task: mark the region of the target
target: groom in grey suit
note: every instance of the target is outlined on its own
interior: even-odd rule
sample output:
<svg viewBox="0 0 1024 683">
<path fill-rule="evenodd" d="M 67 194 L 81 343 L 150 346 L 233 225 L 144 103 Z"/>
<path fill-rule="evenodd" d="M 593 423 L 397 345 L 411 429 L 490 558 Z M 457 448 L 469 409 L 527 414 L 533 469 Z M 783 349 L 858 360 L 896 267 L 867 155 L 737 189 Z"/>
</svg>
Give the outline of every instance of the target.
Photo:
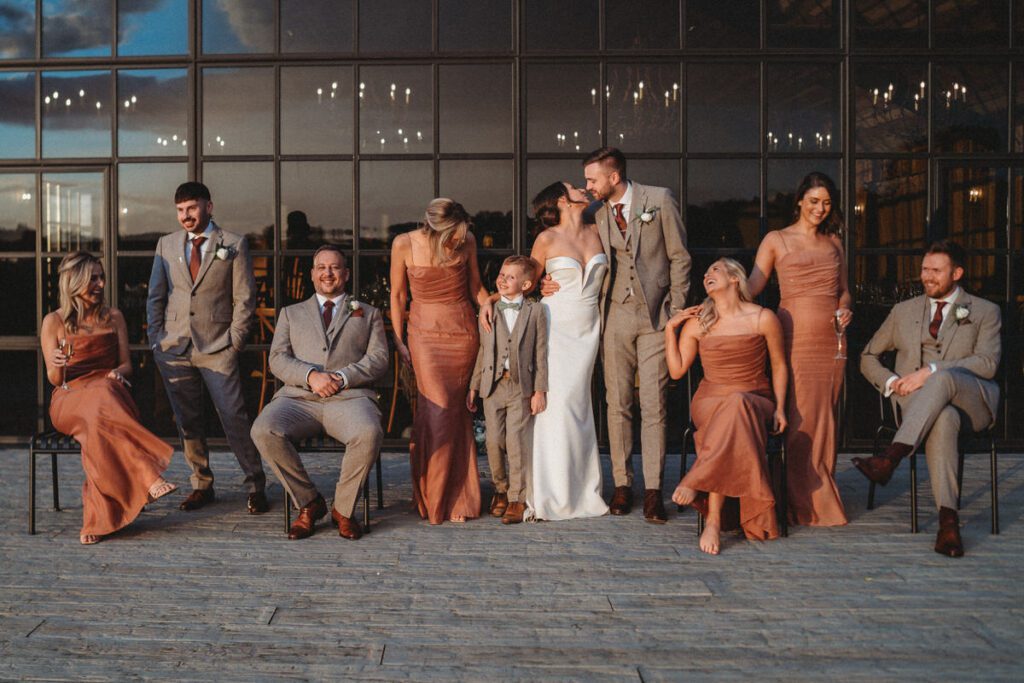
<svg viewBox="0 0 1024 683">
<path fill-rule="evenodd" d="M 311 481 L 292 442 L 324 432 L 347 446 L 333 500 L 332 517 L 342 538 L 359 539 L 363 531 L 353 515 L 359 491 L 377 457 L 383 437 L 380 414 L 372 384 L 387 372 L 390 355 L 379 310 L 345 295 L 344 287 L 350 276 L 343 252 L 336 246 L 324 245 L 314 253 L 312 277 L 316 294 L 308 300 L 284 308 L 279 314 L 270 353 L 270 370 L 284 384 L 252 425 L 252 436 L 261 453 L 290 494 L 300 512 L 287 537 L 300 540 L 313 534 L 316 522 L 327 514 L 327 503 Z"/>
<path fill-rule="evenodd" d="M 206 386 L 231 447 L 243 471 L 248 492 L 247 508 L 250 514 L 266 513 L 265 476 L 258 453 L 249 436 L 250 422 L 243 399 L 238 367 L 238 354 L 244 349 L 256 306 L 255 282 L 245 237 L 220 229 L 212 220 L 213 203 L 208 188 L 200 182 L 186 182 L 177 188 L 174 199 L 178 221 L 185 230 L 163 236 L 157 244 L 148 292 L 147 307 L 147 333 L 174 412 L 186 459 L 190 467 L 193 490 L 181 505 L 182 510 L 195 510 L 214 500 L 213 474 L 210 468 L 202 408 L 202 385 Z"/>
<path fill-rule="evenodd" d="M 891 445 L 881 454 L 867 458 L 853 458 L 855 464 L 868 479 L 880 485 L 887 484 L 899 462 L 924 443 L 930 481 L 941 519 L 935 551 L 955 558 L 963 555 L 957 510 L 958 434 L 963 424 L 976 432 L 994 423 L 999 399 L 999 387 L 993 380 L 1001 358 L 1001 319 L 999 306 L 964 291 L 959 284 L 964 274 L 965 252 L 961 246 L 946 239 L 932 244 L 923 258 L 921 273 L 925 294 L 896 305 L 861 354 L 861 372 L 884 396 L 894 396 L 903 416 Z M 878 356 L 896 350 L 895 371 L 885 368 Z"/>
</svg>

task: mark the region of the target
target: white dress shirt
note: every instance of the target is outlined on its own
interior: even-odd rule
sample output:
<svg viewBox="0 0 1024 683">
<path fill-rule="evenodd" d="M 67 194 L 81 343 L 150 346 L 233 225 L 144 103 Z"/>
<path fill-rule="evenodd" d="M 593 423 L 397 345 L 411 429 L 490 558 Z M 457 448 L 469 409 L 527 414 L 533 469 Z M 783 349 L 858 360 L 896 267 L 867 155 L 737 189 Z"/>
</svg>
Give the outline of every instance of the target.
<svg viewBox="0 0 1024 683">
<path fill-rule="evenodd" d="M 519 310 L 513 309 L 504 309 L 502 311 L 510 336 L 515 327 L 521 308 Z M 524 301 L 523 294 L 513 299 L 508 299 L 503 294 L 500 298 L 501 302 L 522 305 Z M 510 369 L 509 358 L 506 358 L 504 362 L 504 369 Z"/>
<path fill-rule="evenodd" d="M 937 304 L 941 301 L 946 303 L 941 313 L 942 317 L 941 329 L 954 307 L 953 302 L 960 296 L 961 288 L 957 285 L 947 296 L 937 299 L 929 298 L 929 313 L 928 320 L 931 321 L 934 317 Z M 889 397 L 893 392 L 892 383 L 900 377 L 894 374 L 886 381 L 884 395 L 885 397 Z M 928 363 L 931 373 L 935 373 L 937 369 L 935 362 Z"/>
<path fill-rule="evenodd" d="M 332 321 L 340 312 L 347 297 L 345 293 L 333 298 L 329 298 L 319 293 L 316 293 L 318 308 L 322 319 L 325 303 L 329 300 L 334 303 L 334 308 L 332 312 Z M 341 388 L 345 389 L 348 385 L 347 377 L 342 370 L 332 371 L 325 368 L 324 371 L 335 376 L 341 380 L 342 384 Z M 309 385 L 309 377 L 312 372 L 318 368 L 310 367 L 306 375 L 306 380 L 307 388 Z"/>
<path fill-rule="evenodd" d="M 630 221 L 631 212 L 632 208 L 633 190 L 631 182 L 627 182 L 627 187 L 622 197 L 617 201 L 609 201 L 610 207 L 613 211 L 616 204 L 622 204 L 622 215 L 625 219 L 627 227 Z M 614 220 L 614 212 L 613 214 L 613 222 Z"/>
<path fill-rule="evenodd" d="M 185 263 L 189 265 L 193 246 L 193 239 L 199 236 L 203 236 L 206 238 L 200 248 L 200 261 L 204 258 L 213 247 L 211 238 L 214 228 L 214 224 L 211 219 L 203 232 L 198 234 L 192 233 L 187 236 L 185 247 Z"/>
</svg>

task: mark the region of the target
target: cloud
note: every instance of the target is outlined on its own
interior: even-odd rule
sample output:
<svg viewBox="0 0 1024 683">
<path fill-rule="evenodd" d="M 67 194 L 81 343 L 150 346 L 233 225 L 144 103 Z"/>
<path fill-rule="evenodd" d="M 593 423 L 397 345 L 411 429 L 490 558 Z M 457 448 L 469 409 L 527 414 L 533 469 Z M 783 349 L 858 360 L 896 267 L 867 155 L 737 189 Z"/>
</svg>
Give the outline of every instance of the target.
<svg viewBox="0 0 1024 683">
<path fill-rule="evenodd" d="M 17 58 L 29 58 L 34 56 L 35 40 L 34 2 L 31 9 L 26 9 L 23 3 L 0 2 L 0 58 L 8 59 Z"/>
</svg>

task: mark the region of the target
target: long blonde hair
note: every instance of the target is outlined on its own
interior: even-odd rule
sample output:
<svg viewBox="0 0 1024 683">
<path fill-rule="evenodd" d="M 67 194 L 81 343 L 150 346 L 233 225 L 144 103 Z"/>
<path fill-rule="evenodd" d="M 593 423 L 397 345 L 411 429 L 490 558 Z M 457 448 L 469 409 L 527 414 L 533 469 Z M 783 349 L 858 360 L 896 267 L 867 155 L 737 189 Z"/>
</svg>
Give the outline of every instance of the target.
<svg viewBox="0 0 1024 683">
<path fill-rule="evenodd" d="M 90 284 L 93 266 L 98 264 L 102 267 L 100 259 L 84 251 L 70 253 L 62 259 L 58 267 L 59 307 L 58 312 L 68 333 L 76 333 L 88 310 L 81 297 Z M 109 317 L 109 308 L 101 304 L 97 313 L 98 321 L 105 322 Z"/>
<path fill-rule="evenodd" d="M 421 229 L 428 237 L 431 253 L 431 258 L 435 265 L 444 265 L 456 260 L 465 242 L 470 225 L 470 218 L 462 205 L 449 198 L 436 198 L 429 203 L 425 213 L 425 222 Z"/>
<path fill-rule="evenodd" d="M 719 263 L 723 265 L 729 278 L 738 278 L 738 294 L 741 301 L 749 303 L 753 301 L 748 285 L 747 274 L 743 266 L 737 260 L 727 257 L 722 257 L 711 264 Z M 702 310 L 698 319 L 704 334 L 708 333 L 713 325 L 718 321 L 719 317 L 714 300 L 708 295 L 702 303 Z"/>
</svg>

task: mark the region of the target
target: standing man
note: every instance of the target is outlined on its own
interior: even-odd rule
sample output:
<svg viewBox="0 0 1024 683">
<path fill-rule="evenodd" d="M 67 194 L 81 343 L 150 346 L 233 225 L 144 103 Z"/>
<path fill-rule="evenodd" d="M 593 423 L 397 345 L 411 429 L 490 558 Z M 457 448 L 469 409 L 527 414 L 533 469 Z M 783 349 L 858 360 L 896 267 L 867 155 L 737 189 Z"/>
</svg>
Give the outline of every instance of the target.
<svg viewBox="0 0 1024 683">
<path fill-rule="evenodd" d="M 668 377 L 662 330 L 674 311 L 684 308 L 690 282 L 691 258 L 686 246 L 686 234 L 677 201 L 667 188 L 640 185 L 627 179 L 625 157 L 618 149 L 607 147 L 594 151 L 583 161 L 587 190 L 604 203 L 594 216 L 604 249 L 612 266 L 602 290 L 603 339 L 602 344 L 608 415 L 608 425 L 615 490 L 609 505 L 612 514 L 625 515 L 631 511 L 633 474 L 632 454 L 633 438 L 634 379 L 639 375 L 639 399 L 642 422 L 641 437 L 644 484 L 644 520 L 659 524 L 667 522 L 661 492 L 665 453 L 666 390 Z"/>
<path fill-rule="evenodd" d="M 264 490 L 265 476 L 258 453 L 249 435 L 250 423 L 244 404 L 238 368 L 238 357 L 252 328 L 256 297 L 252 267 L 245 238 L 218 228 L 212 220 L 213 205 L 208 187 L 198 182 L 186 182 L 177 188 L 174 198 L 178 221 L 185 231 L 163 236 L 157 244 L 147 300 L 148 337 L 176 419 L 185 457 L 190 467 L 193 491 L 180 506 L 182 510 L 196 510 L 213 501 L 215 496 L 204 427 L 202 387 L 205 383 L 230 445 L 243 470 L 248 494 L 247 507 L 250 514 L 262 514 L 269 509 Z"/>
</svg>

